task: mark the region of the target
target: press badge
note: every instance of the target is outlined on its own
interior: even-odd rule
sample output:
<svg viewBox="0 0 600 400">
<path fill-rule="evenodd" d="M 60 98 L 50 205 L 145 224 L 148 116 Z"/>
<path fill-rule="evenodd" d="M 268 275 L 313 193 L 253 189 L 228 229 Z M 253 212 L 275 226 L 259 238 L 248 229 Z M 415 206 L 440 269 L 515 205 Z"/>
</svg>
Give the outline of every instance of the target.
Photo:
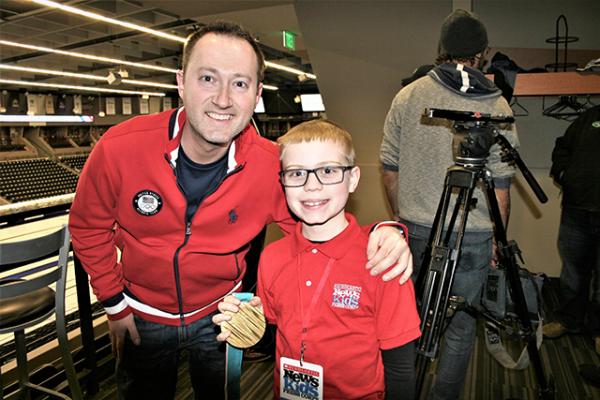
<svg viewBox="0 0 600 400">
<path fill-rule="evenodd" d="M 284 357 L 280 357 L 280 399 L 285 400 L 323 400 L 323 367 L 319 365 L 303 362 L 300 366 L 300 361 Z"/>
</svg>

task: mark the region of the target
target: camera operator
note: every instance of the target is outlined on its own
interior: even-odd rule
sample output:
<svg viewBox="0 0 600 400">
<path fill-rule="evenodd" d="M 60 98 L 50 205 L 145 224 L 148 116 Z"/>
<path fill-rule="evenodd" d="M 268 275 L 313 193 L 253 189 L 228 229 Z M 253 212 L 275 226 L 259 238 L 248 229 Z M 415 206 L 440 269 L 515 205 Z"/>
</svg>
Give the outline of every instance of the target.
<svg viewBox="0 0 600 400">
<path fill-rule="evenodd" d="M 383 140 L 380 151 L 383 179 L 389 203 L 396 217 L 409 226 L 410 237 L 409 244 L 414 257 L 415 278 L 421 266 L 423 252 L 427 244 L 439 200 L 443 189 L 446 171 L 453 163 L 451 130 L 446 126 L 423 120 L 423 111 L 429 107 L 481 112 L 496 115 L 512 115 L 512 111 L 498 88 L 478 70 L 483 66 L 488 48 L 487 32 L 481 21 L 473 14 L 463 10 L 456 10 L 447 17 L 442 25 L 437 66 L 426 75 L 407 85 L 395 96 L 385 122 Z M 460 296 L 473 305 L 479 301 L 484 280 L 492 259 L 493 250 L 492 225 L 484 194 L 478 187 L 474 195 L 478 202 L 470 213 L 451 294 Z M 464 312 L 458 312 L 452 319 L 444 335 L 445 340 L 430 397 L 434 399 L 456 399 L 460 394 L 470 359 L 476 332 L 476 320 Z M 505 227 L 508 220 L 510 204 L 509 187 L 516 169 L 501 161 L 499 145 L 493 145 L 486 166 L 491 172 L 502 217 Z M 500 131 L 514 147 L 519 143 L 514 124 L 509 131 Z"/>
</svg>

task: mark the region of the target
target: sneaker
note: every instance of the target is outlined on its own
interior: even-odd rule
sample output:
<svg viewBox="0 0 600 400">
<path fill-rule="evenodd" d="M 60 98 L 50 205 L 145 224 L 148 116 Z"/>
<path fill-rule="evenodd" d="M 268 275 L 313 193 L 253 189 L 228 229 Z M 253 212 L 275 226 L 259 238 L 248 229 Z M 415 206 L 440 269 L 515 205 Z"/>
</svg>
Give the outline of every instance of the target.
<svg viewBox="0 0 600 400">
<path fill-rule="evenodd" d="M 579 372 L 581 376 L 594 385 L 600 386 L 600 367 L 592 364 L 583 364 L 579 366 Z"/>
<path fill-rule="evenodd" d="M 552 339 L 561 337 L 569 331 L 562 323 L 558 322 L 553 322 L 543 325 L 542 331 L 544 337 Z"/>
</svg>

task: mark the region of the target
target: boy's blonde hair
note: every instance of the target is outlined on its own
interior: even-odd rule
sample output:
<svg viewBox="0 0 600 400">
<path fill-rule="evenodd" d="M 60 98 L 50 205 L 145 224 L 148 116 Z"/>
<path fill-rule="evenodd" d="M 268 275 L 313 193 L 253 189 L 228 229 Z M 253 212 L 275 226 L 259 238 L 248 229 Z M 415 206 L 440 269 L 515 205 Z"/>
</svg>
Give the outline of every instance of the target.
<svg viewBox="0 0 600 400">
<path fill-rule="evenodd" d="M 349 132 L 332 122 L 324 119 L 317 119 L 304 122 L 292 128 L 285 134 L 276 140 L 280 146 L 280 159 L 283 159 L 287 145 L 313 141 L 331 141 L 342 146 L 344 158 L 348 166 L 353 166 L 355 161 L 355 151 L 353 145 L 352 138 Z"/>
</svg>

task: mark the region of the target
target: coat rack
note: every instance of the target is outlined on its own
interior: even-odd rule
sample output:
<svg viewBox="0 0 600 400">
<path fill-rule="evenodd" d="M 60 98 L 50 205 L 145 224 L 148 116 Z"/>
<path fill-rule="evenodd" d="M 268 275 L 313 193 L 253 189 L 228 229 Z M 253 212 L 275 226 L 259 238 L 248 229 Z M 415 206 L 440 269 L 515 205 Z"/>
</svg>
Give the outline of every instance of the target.
<svg viewBox="0 0 600 400">
<path fill-rule="evenodd" d="M 545 96 L 543 99 L 542 105 L 543 115 L 555 118 L 557 119 L 570 121 L 575 119 L 579 114 L 587 109 L 586 103 L 579 102 L 577 96 L 560 96 L 558 102 L 548 107 L 545 107 Z"/>
<path fill-rule="evenodd" d="M 546 70 L 550 70 L 553 69 L 556 73 L 561 67 L 563 72 L 567 72 L 567 69 L 572 69 L 578 67 L 577 63 L 567 63 L 568 43 L 578 42 L 579 38 L 575 36 L 569 36 L 569 30 L 566 17 L 564 15 L 560 15 L 556 20 L 555 31 L 555 36 L 547 39 L 546 42 L 555 44 L 555 62 L 545 66 Z M 559 62 L 559 44 L 564 44 L 563 57 L 563 62 Z M 563 22 L 565 32 L 563 37 L 559 35 L 560 22 Z"/>
<path fill-rule="evenodd" d="M 520 104 L 517 96 L 514 96 L 510 104 L 509 104 L 511 108 L 513 111 L 513 115 L 514 117 L 527 116 L 529 115 L 529 111 L 521 104 Z"/>
</svg>

